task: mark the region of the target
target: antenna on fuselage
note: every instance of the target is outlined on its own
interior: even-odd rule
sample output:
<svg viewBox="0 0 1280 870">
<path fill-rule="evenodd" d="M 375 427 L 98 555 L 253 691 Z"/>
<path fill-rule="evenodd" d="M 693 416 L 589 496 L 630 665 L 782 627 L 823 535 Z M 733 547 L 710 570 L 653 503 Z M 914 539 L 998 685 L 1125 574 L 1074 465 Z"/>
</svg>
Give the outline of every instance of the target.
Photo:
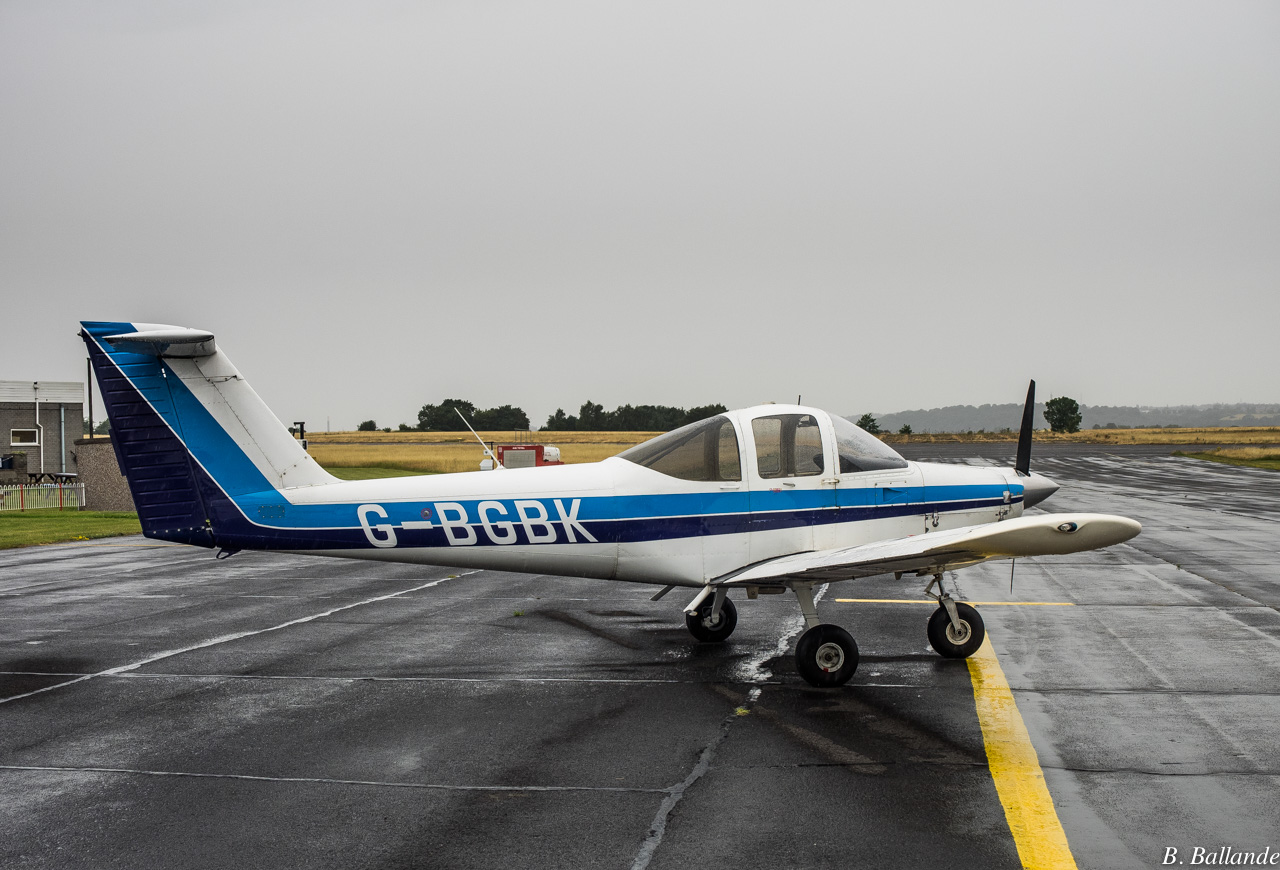
<svg viewBox="0 0 1280 870">
<path fill-rule="evenodd" d="M 455 407 L 455 411 L 471 433 L 475 436 L 481 445 L 484 453 L 492 459 L 494 464 L 494 470 L 505 469 L 502 464 L 476 432 L 459 410 Z"/>
</svg>

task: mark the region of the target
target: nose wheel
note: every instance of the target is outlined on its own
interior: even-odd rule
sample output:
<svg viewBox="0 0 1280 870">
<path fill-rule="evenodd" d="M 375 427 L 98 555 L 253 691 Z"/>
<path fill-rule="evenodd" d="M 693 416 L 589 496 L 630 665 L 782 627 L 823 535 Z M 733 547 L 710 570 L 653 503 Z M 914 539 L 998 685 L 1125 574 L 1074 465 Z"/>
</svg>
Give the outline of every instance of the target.
<svg viewBox="0 0 1280 870">
<path fill-rule="evenodd" d="M 698 605 L 694 613 L 685 613 L 686 627 L 696 640 L 704 642 L 720 642 L 726 640 L 734 631 L 737 621 L 736 607 L 727 597 L 723 598 L 718 613 L 716 611 L 714 597 L 708 597 Z"/>
</svg>

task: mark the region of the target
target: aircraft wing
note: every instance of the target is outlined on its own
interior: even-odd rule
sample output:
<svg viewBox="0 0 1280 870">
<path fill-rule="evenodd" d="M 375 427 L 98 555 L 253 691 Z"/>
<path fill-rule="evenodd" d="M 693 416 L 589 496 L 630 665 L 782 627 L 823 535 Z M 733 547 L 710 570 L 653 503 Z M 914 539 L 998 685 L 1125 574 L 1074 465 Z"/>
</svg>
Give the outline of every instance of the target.
<svg viewBox="0 0 1280 870">
<path fill-rule="evenodd" d="M 716 585 L 747 586 L 781 585 L 791 581 L 828 582 L 896 572 L 929 573 L 980 563 L 992 559 L 1066 554 L 1095 549 L 1129 540 L 1141 531 L 1140 524 L 1128 518 L 1099 514 L 1076 513 L 1040 515 L 917 535 L 849 547 L 793 554 L 768 560 L 722 578 Z"/>
</svg>

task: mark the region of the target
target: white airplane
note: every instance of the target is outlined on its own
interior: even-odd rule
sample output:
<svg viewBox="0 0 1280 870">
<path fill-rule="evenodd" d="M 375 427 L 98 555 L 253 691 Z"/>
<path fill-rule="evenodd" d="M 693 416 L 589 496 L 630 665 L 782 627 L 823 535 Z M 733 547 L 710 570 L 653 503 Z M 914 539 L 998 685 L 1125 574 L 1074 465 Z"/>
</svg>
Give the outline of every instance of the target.
<svg viewBox="0 0 1280 870">
<path fill-rule="evenodd" d="M 838 686 L 849 680 L 858 665 L 858 645 L 844 629 L 818 620 L 814 585 L 891 573 L 930 579 L 925 591 L 940 605 L 928 621 L 928 641 L 943 657 L 964 658 L 978 650 L 986 632 L 975 608 L 952 598 L 943 585 L 944 572 L 990 560 L 1078 552 L 1123 542 L 1140 533 L 1140 524 L 1128 518 L 1096 514 L 1022 515 L 1059 488 L 1029 469 L 1034 381 L 1028 394 L 1015 469 L 980 468 L 906 461 L 887 445 L 839 416 L 799 405 L 766 404 L 722 414 L 661 435 L 598 463 L 342 482 L 323 470 L 270 411 L 206 331 L 145 323 L 82 322 L 82 331 L 109 415 L 115 448 L 147 537 L 219 549 L 220 558 L 242 550 L 261 550 L 639 582 L 663 586 L 653 601 L 679 586 L 695 592 L 684 611 L 688 629 L 698 641 L 724 641 L 738 621 L 730 592 L 747 597 L 793 591 L 808 627 L 797 643 L 796 669 L 813 686 Z"/>
</svg>

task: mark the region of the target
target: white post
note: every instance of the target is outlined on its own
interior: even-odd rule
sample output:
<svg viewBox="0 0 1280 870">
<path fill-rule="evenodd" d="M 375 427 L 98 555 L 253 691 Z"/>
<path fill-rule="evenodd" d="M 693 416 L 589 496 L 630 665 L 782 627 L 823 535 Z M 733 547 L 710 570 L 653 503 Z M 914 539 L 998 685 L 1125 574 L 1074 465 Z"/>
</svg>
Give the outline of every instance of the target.
<svg viewBox="0 0 1280 870">
<path fill-rule="evenodd" d="M 44 435 L 43 428 L 39 419 L 39 387 L 38 382 L 33 382 L 35 417 L 35 425 L 38 433 L 40 462 L 39 474 L 43 475 L 45 462 L 44 449 Z"/>
</svg>

